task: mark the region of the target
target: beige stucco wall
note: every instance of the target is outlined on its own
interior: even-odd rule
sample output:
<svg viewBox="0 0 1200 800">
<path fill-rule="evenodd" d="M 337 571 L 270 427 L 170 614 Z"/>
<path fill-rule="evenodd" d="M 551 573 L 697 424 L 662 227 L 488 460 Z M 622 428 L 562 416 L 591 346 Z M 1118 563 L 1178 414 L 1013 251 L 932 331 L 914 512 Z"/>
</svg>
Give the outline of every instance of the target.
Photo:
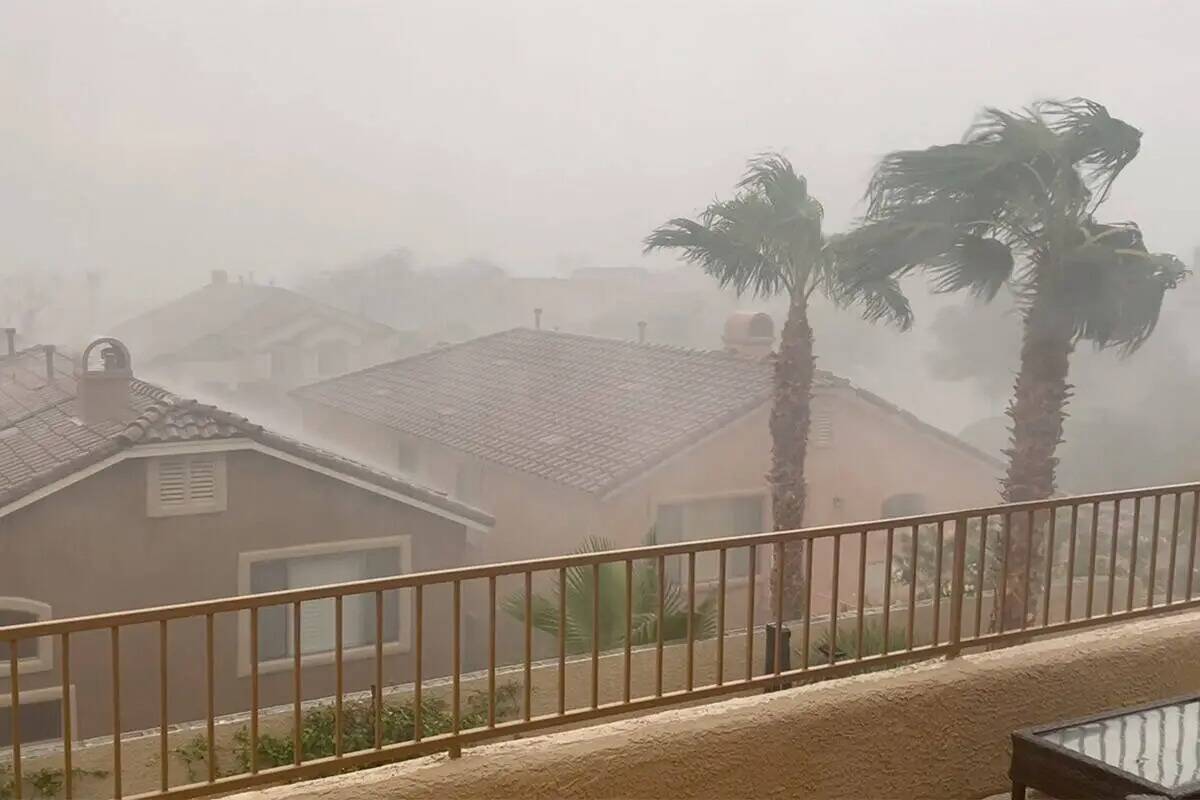
<svg viewBox="0 0 1200 800">
<path fill-rule="evenodd" d="M 49 604 L 58 618 L 239 595 L 239 553 L 345 541 L 409 537 L 413 572 L 453 567 L 462 563 L 466 535 L 464 525 L 258 452 L 235 451 L 226 454 L 227 509 L 223 512 L 165 517 L 147 516 L 147 460 L 125 460 L 0 519 L 0 596 L 24 597 Z M 90 631 L 72 636 L 72 682 L 75 687 L 77 735 L 83 739 L 111 731 L 111 663 L 107 631 Z M 137 730 L 158 724 L 158 630 L 153 624 L 124 627 L 121 641 L 122 729 Z M 192 721 L 204 716 L 204 619 L 190 618 L 173 622 L 169 626 L 170 721 Z M 215 689 L 217 714 L 233 713 L 249 707 L 249 679 L 238 652 L 238 614 L 227 613 L 215 616 Z M 445 674 L 449 660 L 448 625 L 438 624 L 450 605 L 448 586 L 429 591 L 425 604 L 424 662 L 426 674 Z M 260 685 L 263 705 L 288 702 L 292 684 L 288 670 L 264 672 Z M 61 645 L 53 641 L 53 670 L 21 675 L 22 692 L 60 685 Z M 305 697 L 330 696 L 335 681 L 331 665 L 305 667 Z M 367 688 L 375 679 L 371 659 L 347 660 L 345 680 L 348 690 Z M 398 683 L 412 677 L 411 651 L 386 656 L 385 681 Z M 8 679 L 0 676 L 0 693 L 7 697 Z"/>
<path fill-rule="evenodd" d="M 675 710 L 596 727 L 470 749 L 459 760 L 431 757 L 353 774 L 239 795 L 257 800 L 349 800 L 475 798 L 794 798 L 842 800 L 849 798 L 979 798 L 1004 789 L 1010 733 L 1019 728 L 1195 691 L 1200 660 L 1200 614 L 1194 613 L 1129 624 L 952 660 L 848 678 L 774 694 L 740 698 L 698 708 Z"/>
</svg>

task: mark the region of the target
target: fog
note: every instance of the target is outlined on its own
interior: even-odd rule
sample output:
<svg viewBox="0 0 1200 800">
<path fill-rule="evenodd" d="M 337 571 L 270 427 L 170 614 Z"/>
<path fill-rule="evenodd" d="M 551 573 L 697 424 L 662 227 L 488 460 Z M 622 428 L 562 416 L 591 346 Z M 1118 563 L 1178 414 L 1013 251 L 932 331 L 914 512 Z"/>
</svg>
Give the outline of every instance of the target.
<svg viewBox="0 0 1200 800">
<path fill-rule="evenodd" d="M 556 275 L 578 266 L 674 268 L 672 254 L 641 255 L 642 237 L 668 217 L 691 214 L 733 186 L 750 154 L 776 148 L 793 159 L 826 209 L 828 232 L 846 229 L 862 211 L 860 199 L 874 162 L 888 150 L 954 140 L 984 104 L 1014 109 L 1042 97 L 1091 96 L 1145 131 L 1142 153 L 1118 182 L 1105 218 L 1138 220 L 1152 249 L 1189 255 L 1200 237 L 1194 188 L 1200 178 L 1197 156 L 1200 6 L 1190 2 L 862 2 L 845 4 L 676 2 L 639 3 L 467 2 L 45 3 L 10 0 L 0 8 L 0 272 L 10 276 L 4 314 L 24 328 L 18 308 L 40 293 L 51 306 L 36 324 L 43 337 L 93 332 L 201 284 L 214 267 L 298 287 L 318 273 L 407 247 L 417 267 L 434 268 L 483 257 L 514 275 Z M 997 363 L 987 390 L 937 367 L 943 337 L 934 326 L 939 308 L 963 306 L 962 298 L 930 298 L 914 283 L 917 329 L 904 337 L 830 313 L 817 332 L 821 365 L 838 370 L 951 431 L 1003 409 L 1016 357 Z M 1195 325 L 1178 314 L 1186 301 L 1172 295 L 1163 319 L 1186 352 L 1194 348 Z M 101 302 L 83 315 L 80 297 L 88 271 L 102 274 Z M 720 317 L 711 319 L 712 338 L 692 344 L 716 347 Z"/>
</svg>

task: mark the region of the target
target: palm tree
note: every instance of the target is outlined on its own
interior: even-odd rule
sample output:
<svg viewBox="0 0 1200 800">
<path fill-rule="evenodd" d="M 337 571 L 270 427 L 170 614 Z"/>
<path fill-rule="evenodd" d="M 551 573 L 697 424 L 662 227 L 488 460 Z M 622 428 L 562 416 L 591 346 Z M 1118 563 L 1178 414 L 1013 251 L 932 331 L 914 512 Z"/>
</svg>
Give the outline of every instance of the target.
<svg viewBox="0 0 1200 800">
<path fill-rule="evenodd" d="M 1067 380 L 1071 353 L 1080 340 L 1132 353 L 1153 333 L 1165 293 L 1187 274 L 1181 262 L 1172 255 L 1148 253 L 1136 223 L 1102 223 L 1095 218 L 1117 177 L 1139 152 L 1141 132 L 1091 100 L 1044 101 L 1016 114 L 987 108 L 960 143 L 890 153 L 879 164 L 867 190 L 868 209 L 861 227 L 838 243 L 844 280 L 872 285 L 883 277 L 896 278 L 919 268 L 931 276 L 935 292 L 967 291 L 986 302 L 1008 285 L 1022 309 L 1023 340 L 1014 393 L 1007 412 L 1012 421 L 1007 471 L 1001 482 L 1001 495 L 1006 503 L 1043 499 L 1054 493 L 1056 456 L 1071 388 Z M 1019 625 L 1036 608 L 1024 608 L 1023 573 L 1032 556 L 1036 576 L 1042 548 L 1041 535 L 1021 528 L 1017 518 L 1005 549 L 1009 564 L 1005 620 L 992 622 L 1002 630 Z"/>
<path fill-rule="evenodd" d="M 778 154 L 767 154 L 751 160 L 732 200 L 712 202 L 697 219 L 675 218 L 655 230 L 645 240 L 645 251 L 671 248 L 715 278 L 721 286 L 762 298 L 786 295 L 790 304 L 774 361 L 774 394 L 769 426 L 772 439 L 772 466 L 768 478 L 772 492 L 773 518 L 776 531 L 802 527 L 806 500 L 804 469 L 810 423 L 810 402 L 815 370 L 813 332 L 808 319 L 809 301 L 817 291 L 839 301 L 843 296 L 822 230 L 823 208 L 808 192 L 806 178 L 796 173 L 788 159 Z M 867 318 L 895 320 L 902 328 L 910 324 L 911 312 L 894 279 L 887 277 L 857 283 L 855 299 L 863 303 Z M 793 615 L 802 612 L 807 591 L 803 583 L 803 543 L 793 543 L 785 549 L 783 600 L 785 611 Z"/>
<path fill-rule="evenodd" d="M 594 574 L 591 565 L 566 568 L 566 652 L 571 653 L 591 652 L 593 643 L 593 596 Z M 625 567 L 622 561 L 601 564 L 598 573 L 598 640 L 601 651 L 625 646 Z M 656 564 L 645 561 L 634 561 L 630 644 L 638 645 L 656 642 L 658 637 L 658 577 Z M 663 586 L 663 641 L 673 641 L 686 638 L 688 626 L 687 598 L 682 590 L 668 578 Z M 534 627 L 557 638 L 559 634 L 559 591 L 556 583 L 548 597 L 535 593 L 531 599 L 531 613 Z M 711 638 L 716 632 L 716 595 L 710 594 L 694 606 L 692 631 L 694 639 Z M 524 621 L 524 592 L 518 592 L 501 602 L 505 611 L 519 621 Z M 576 552 L 581 555 L 616 549 L 611 541 L 598 537 L 588 537 Z M 646 545 L 658 544 L 653 528 L 644 539 Z"/>
</svg>

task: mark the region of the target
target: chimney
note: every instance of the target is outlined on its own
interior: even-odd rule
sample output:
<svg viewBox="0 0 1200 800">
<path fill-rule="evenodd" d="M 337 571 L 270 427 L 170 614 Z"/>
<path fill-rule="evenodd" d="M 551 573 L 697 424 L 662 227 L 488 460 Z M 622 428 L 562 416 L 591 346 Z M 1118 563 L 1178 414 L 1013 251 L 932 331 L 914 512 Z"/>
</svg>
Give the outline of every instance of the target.
<svg viewBox="0 0 1200 800">
<path fill-rule="evenodd" d="M 56 372 L 54 362 L 56 351 L 56 345 L 44 345 L 43 348 L 45 359 L 46 378 L 48 382 L 54 382 L 56 379 Z"/>
<path fill-rule="evenodd" d="M 85 423 L 92 424 L 108 420 L 123 419 L 130 415 L 130 386 L 132 375 L 130 354 L 126 346 L 117 339 L 106 337 L 94 341 L 85 349 L 81 357 L 77 376 L 79 413 Z M 98 364 L 89 363 L 94 351 L 99 360 Z"/>
<path fill-rule="evenodd" d="M 769 355 L 773 351 L 775 337 L 773 320 L 767 313 L 738 311 L 730 315 L 725 324 L 722 340 L 726 351 L 748 358 L 759 360 Z"/>
<path fill-rule="evenodd" d="M 541 321 L 542 313 L 543 309 L 539 307 L 534 309 L 535 330 L 541 330 Z"/>
<path fill-rule="evenodd" d="M 3 329 L 7 342 L 7 355 L 13 355 L 16 351 L 15 338 L 16 332 L 16 328 L 8 327 Z"/>
<path fill-rule="evenodd" d="M 645 344 L 647 323 L 644 321 L 640 321 L 637 323 L 638 329 L 638 340 L 639 344 Z"/>
<path fill-rule="evenodd" d="M 215 286 L 225 286 L 228 282 L 228 272 L 223 269 L 211 270 L 211 276 L 210 285 Z"/>
</svg>

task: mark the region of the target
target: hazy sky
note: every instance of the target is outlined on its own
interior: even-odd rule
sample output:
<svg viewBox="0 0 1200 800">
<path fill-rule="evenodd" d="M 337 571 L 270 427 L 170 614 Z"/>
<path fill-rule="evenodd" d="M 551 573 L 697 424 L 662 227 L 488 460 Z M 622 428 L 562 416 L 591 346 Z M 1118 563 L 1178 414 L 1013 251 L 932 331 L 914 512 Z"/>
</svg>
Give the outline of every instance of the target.
<svg viewBox="0 0 1200 800">
<path fill-rule="evenodd" d="M 1141 222 L 1152 248 L 1188 252 L 1200 240 L 1198 130 L 1200 126 L 1200 2 L 1069 0 L 878 2 L 504 2 L 376 2 L 3 0 L 0 23 L 0 265 L 138 272 L 191 283 L 214 265 L 277 275 L 296 265 L 325 265 L 404 245 L 428 264 L 483 254 L 516 271 L 549 272 L 563 254 L 582 255 L 598 265 L 647 264 L 639 242 L 652 226 L 729 190 L 747 156 L 770 147 L 784 150 L 809 178 L 836 231 L 852 219 L 871 165 L 884 151 L 957 139 L 980 105 L 1016 106 L 1043 96 L 1088 95 L 1146 131 L 1142 155 L 1123 178 L 1108 214 Z"/>
</svg>

